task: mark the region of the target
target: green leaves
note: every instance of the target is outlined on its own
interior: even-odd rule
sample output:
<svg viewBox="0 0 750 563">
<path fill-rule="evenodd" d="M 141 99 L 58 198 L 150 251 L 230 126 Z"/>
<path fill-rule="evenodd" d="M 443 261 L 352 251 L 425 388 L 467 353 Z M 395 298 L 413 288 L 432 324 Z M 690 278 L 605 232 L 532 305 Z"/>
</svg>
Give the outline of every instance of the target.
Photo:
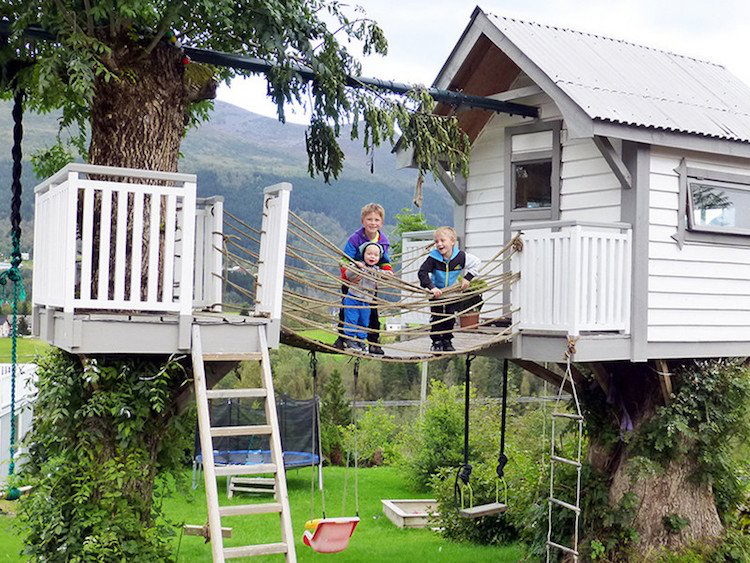
<svg viewBox="0 0 750 563">
<path fill-rule="evenodd" d="M 334 0 L 198 0 L 188 5 L 160 0 L 88 0 L 82 7 L 77 0 L 12 0 L 5 12 L 15 23 L 14 45 L 18 55 L 35 62 L 34 70 L 23 74 L 23 84 L 31 94 L 29 107 L 40 112 L 63 108 L 62 131 L 76 124 L 79 134 L 74 145 L 85 159 L 84 140 L 80 133 L 90 118 L 92 103 L 102 84 L 120 80 L 141 81 L 144 73 L 159 73 L 159 64 L 142 64 L 147 58 L 160 63 L 153 51 L 168 31 L 184 45 L 259 57 L 276 66 L 267 76 L 268 94 L 276 104 L 280 121 L 285 119 L 285 104 L 293 102 L 305 104 L 313 117 L 306 137 L 310 175 L 322 174 L 326 182 L 338 177 L 344 164 L 338 137 L 342 126 L 351 123 L 353 139 L 362 133 L 363 147 L 368 151 L 384 142 L 394 143 L 400 135 L 403 148 L 413 148 L 419 173 L 435 172 L 441 164 L 451 173 L 467 173 L 469 141 L 455 118 L 434 114 L 435 102 L 423 89 L 399 97 L 359 84 L 351 78 L 361 75 L 361 64 L 348 45 L 357 44 L 363 55 L 386 54 L 388 46 L 382 29 L 361 10 Z M 202 97 L 191 94 L 191 71 L 185 71 L 186 126 L 205 118 L 208 105 L 195 103 Z M 55 35 L 55 43 L 28 43 L 19 33 L 30 24 L 40 25 Z M 226 68 L 208 69 L 219 82 L 251 72 Z M 300 65 L 311 70 L 315 77 L 310 83 L 295 70 Z"/>
<path fill-rule="evenodd" d="M 174 357 L 163 363 L 141 358 L 117 359 L 91 357 L 83 361 L 58 350 L 43 359 L 40 365 L 34 429 L 27 439 L 30 453 L 22 474 L 24 481 L 35 488 L 21 506 L 20 516 L 26 535 L 26 555 L 33 559 L 49 561 L 168 561 L 172 558 L 171 530 L 160 514 L 160 506 L 152 502 L 162 484 L 155 482 L 157 469 L 165 473 L 178 466 L 184 443 L 178 436 L 192 437 L 192 430 L 169 407 L 176 391 L 185 380 L 185 372 Z"/>
</svg>

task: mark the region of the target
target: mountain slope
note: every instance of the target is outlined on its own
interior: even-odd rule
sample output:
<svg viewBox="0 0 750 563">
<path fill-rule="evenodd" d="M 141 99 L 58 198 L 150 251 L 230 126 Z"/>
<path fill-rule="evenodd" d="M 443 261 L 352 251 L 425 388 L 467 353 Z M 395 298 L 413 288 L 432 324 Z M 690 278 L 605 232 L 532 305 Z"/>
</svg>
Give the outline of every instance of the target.
<svg viewBox="0 0 750 563">
<path fill-rule="evenodd" d="M 411 207 L 416 174 L 413 170 L 395 171 L 395 159 L 388 146 L 375 150 L 372 162 L 375 173 L 370 173 L 370 160 L 358 140 L 350 141 L 346 131 L 342 136 L 346 139 L 342 144 L 346 157 L 343 174 L 340 179 L 327 186 L 320 178 L 309 178 L 305 147 L 304 126 L 282 123 L 223 102 L 217 102 L 210 121 L 189 132 L 183 143 L 180 170 L 197 174 L 199 195 L 224 195 L 226 209 L 257 225 L 263 188 L 282 181 L 293 183 L 292 209 L 298 212 L 308 212 L 313 220 L 317 214 L 334 220 L 344 232 L 350 232 L 359 225 L 359 210 L 366 202 L 378 201 L 386 207 L 387 223 L 392 223 L 393 215 L 405 207 Z M 27 113 L 24 118 L 24 216 L 30 218 L 32 212 L 33 186 L 39 181 L 33 177 L 28 158 L 33 151 L 53 143 L 57 130 L 57 117 L 53 115 L 39 115 Z M 10 149 L 12 141 L 11 103 L 0 101 L 0 186 L 0 219 L 7 217 L 10 198 Z M 446 192 L 431 181 L 425 182 L 424 211 L 428 221 L 437 224 L 451 223 L 452 214 L 451 202 Z"/>
</svg>

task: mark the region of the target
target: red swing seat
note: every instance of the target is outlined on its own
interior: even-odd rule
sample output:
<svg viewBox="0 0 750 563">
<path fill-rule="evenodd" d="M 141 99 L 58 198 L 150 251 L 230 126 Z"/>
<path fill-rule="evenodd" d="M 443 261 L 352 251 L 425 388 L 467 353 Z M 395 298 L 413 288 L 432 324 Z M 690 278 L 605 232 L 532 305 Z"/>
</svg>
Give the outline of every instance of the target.
<svg viewBox="0 0 750 563">
<path fill-rule="evenodd" d="M 306 523 L 306 528 L 303 535 L 303 542 L 317 552 L 322 553 L 335 553 L 344 550 L 348 545 L 351 537 L 356 527 L 360 520 L 359 517 L 341 517 L 337 518 L 328 518 L 313 520 Z"/>
</svg>

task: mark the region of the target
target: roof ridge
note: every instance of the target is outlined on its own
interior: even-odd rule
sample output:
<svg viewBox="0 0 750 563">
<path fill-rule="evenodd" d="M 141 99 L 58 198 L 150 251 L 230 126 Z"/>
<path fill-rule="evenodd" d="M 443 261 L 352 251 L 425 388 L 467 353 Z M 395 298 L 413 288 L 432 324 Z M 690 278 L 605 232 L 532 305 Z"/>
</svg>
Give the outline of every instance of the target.
<svg viewBox="0 0 750 563">
<path fill-rule="evenodd" d="M 677 57 L 715 66 L 726 70 L 726 66 L 712 61 L 678 53 L 622 39 L 615 38 L 597 34 L 591 32 L 581 31 L 569 28 L 525 20 L 501 15 L 490 12 L 486 12 L 487 16 L 509 21 L 572 33 L 620 43 Z"/>
</svg>

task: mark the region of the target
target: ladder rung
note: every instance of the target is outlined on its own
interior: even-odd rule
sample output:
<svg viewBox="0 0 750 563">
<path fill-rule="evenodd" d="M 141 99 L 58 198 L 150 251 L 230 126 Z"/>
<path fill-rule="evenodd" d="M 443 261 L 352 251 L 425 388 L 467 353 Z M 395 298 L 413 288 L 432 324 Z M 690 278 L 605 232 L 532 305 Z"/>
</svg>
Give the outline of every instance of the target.
<svg viewBox="0 0 750 563">
<path fill-rule="evenodd" d="M 223 552 L 225 558 L 231 558 L 276 554 L 282 554 L 287 553 L 287 543 L 272 543 L 270 544 L 263 544 L 234 547 L 224 548 Z"/>
<path fill-rule="evenodd" d="M 553 503 L 573 511 L 577 513 L 580 513 L 580 508 L 574 505 L 565 502 L 560 500 L 553 497 L 549 497 L 549 501 Z"/>
<path fill-rule="evenodd" d="M 281 503 L 258 503 L 260 504 L 236 505 L 219 507 L 219 512 L 221 516 L 232 516 L 257 514 L 276 513 L 281 512 L 282 508 Z"/>
<path fill-rule="evenodd" d="M 572 419 L 579 420 L 583 420 L 583 416 L 578 414 L 562 413 L 556 412 L 551 414 L 554 417 L 559 417 Z"/>
<path fill-rule="evenodd" d="M 207 399 L 221 399 L 244 398 L 262 398 L 267 396 L 267 391 L 262 388 L 251 388 L 247 389 L 219 389 L 207 390 Z"/>
<path fill-rule="evenodd" d="M 547 545 L 561 550 L 568 553 L 578 556 L 578 551 L 563 545 L 548 540 Z"/>
<path fill-rule="evenodd" d="M 210 534 L 208 530 L 208 526 L 190 525 L 183 525 L 183 530 L 186 535 L 194 535 L 201 536 L 208 539 L 210 538 Z M 227 538 L 232 538 L 232 527 L 222 527 L 222 537 Z"/>
<path fill-rule="evenodd" d="M 212 427 L 211 432 L 212 437 L 239 436 L 266 435 L 270 435 L 272 431 L 271 425 L 250 425 L 248 426 L 234 426 Z"/>
<path fill-rule="evenodd" d="M 225 361 L 242 361 L 251 360 L 260 361 L 263 355 L 259 352 L 252 352 L 248 353 L 230 353 L 224 354 L 220 353 L 210 354 L 204 354 L 203 357 L 204 362 Z"/>
<path fill-rule="evenodd" d="M 578 462 L 573 460 L 553 455 L 551 455 L 551 460 L 559 462 L 564 463 L 575 466 L 580 468 L 582 464 Z"/>
<path fill-rule="evenodd" d="M 276 464 L 253 464 L 249 465 L 233 465 L 215 466 L 215 473 L 217 476 L 240 475 L 251 475 L 271 473 L 276 473 L 277 469 Z"/>
</svg>

